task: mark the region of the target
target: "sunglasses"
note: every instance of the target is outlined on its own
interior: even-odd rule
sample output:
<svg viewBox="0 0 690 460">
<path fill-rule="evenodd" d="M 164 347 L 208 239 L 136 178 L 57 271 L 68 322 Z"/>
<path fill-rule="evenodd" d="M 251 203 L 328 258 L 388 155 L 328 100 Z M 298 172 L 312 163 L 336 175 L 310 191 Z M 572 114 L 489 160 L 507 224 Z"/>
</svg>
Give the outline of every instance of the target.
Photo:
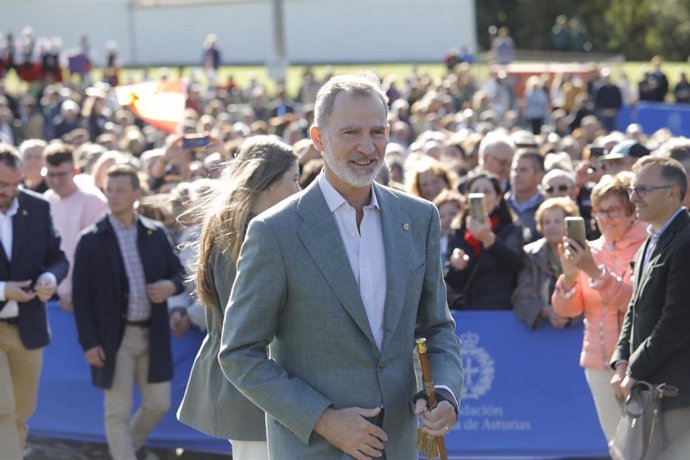
<svg viewBox="0 0 690 460">
<path fill-rule="evenodd" d="M 546 193 L 553 193 L 557 191 L 562 192 L 566 192 L 570 190 L 572 188 L 568 185 L 563 184 L 556 186 L 548 186 L 544 189 Z"/>
</svg>

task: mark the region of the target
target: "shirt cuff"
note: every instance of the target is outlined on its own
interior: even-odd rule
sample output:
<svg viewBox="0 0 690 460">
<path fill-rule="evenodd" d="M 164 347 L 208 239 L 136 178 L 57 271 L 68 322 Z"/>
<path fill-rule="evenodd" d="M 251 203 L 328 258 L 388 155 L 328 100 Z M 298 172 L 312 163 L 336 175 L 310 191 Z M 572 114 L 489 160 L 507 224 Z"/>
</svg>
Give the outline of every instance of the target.
<svg viewBox="0 0 690 460">
<path fill-rule="evenodd" d="M 49 272 L 44 272 L 44 273 L 40 275 L 37 279 L 36 284 L 46 284 L 54 286 L 57 286 L 57 279 L 55 275 L 53 273 Z"/>
<path fill-rule="evenodd" d="M 449 394 L 452 399 L 452 401 L 448 401 L 452 404 L 453 404 L 456 411 L 456 415 L 458 414 L 459 408 L 459 403 L 457 398 L 453 391 L 447 386 L 443 385 L 435 385 L 435 389 L 439 389 L 444 390 Z"/>
<path fill-rule="evenodd" d="M 0 301 L 4 301 L 7 300 L 5 296 L 5 288 L 6 282 L 2 281 L 0 281 Z"/>
</svg>

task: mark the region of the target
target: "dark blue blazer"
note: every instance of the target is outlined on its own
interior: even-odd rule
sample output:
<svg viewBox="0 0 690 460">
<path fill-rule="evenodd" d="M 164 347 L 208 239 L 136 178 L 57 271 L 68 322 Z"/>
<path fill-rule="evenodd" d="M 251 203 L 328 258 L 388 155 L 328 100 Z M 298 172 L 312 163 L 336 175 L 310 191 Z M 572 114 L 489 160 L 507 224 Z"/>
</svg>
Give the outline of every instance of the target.
<svg viewBox="0 0 690 460">
<path fill-rule="evenodd" d="M 115 232 L 106 215 L 84 231 L 77 245 L 73 270 L 73 301 L 80 345 L 85 351 L 100 345 L 105 351 L 105 367 L 91 367 L 93 385 L 106 389 L 112 386 L 116 362 L 115 358 L 125 330 L 129 288 L 124 264 Z M 171 280 L 176 284 L 176 293 L 183 291 L 184 271 L 169 241 L 162 225 L 158 222 L 138 215 L 136 224 L 138 229 L 137 244 L 144 271 L 146 285 L 161 280 Z M 150 361 L 147 380 L 152 383 L 171 381 L 173 368 L 167 302 L 152 304 L 150 320 L 149 341 Z"/>
<path fill-rule="evenodd" d="M 66 276 L 69 268 L 69 263 L 60 248 L 60 238 L 53 226 L 49 204 L 41 195 L 27 190 L 21 190 L 17 197 L 19 207 L 12 221 L 13 232 L 11 262 L 0 243 L 0 281 L 21 281 L 30 280 L 34 283 L 43 272 L 51 272 L 56 276 L 58 285 Z M 46 318 L 45 304 L 36 297 L 31 301 L 19 304 L 19 332 L 23 345 L 28 349 L 36 349 L 46 346 L 51 340 Z M 4 308 L 7 302 L 0 302 L 0 311 Z"/>
<path fill-rule="evenodd" d="M 690 217 L 685 210 L 676 216 L 660 237 L 648 263 L 643 266 L 644 254 L 650 238 L 640 247 L 635 261 L 633 291 L 617 345 L 611 360 L 612 367 L 620 360 L 627 360 L 632 378 L 655 384 L 667 383 L 678 387 L 680 391 L 678 397 L 662 399 L 662 411 L 690 406 L 690 286 Z"/>
</svg>

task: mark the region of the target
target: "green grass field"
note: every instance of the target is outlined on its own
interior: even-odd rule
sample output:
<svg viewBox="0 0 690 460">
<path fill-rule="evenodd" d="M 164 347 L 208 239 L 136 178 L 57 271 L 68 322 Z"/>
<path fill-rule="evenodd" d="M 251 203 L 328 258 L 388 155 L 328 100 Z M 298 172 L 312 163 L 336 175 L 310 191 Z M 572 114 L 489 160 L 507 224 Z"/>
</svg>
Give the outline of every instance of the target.
<svg viewBox="0 0 690 460">
<path fill-rule="evenodd" d="M 400 84 L 409 75 L 412 67 L 412 63 L 399 63 L 397 64 L 366 64 L 338 65 L 330 66 L 324 65 L 312 66 L 316 78 L 321 78 L 330 70 L 336 73 L 353 72 L 365 70 L 370 70 L 381 76 L 394 74 Z M 266 66 L 225 66 L 220 69 L 218 81 L 224 83 L 231 74 L 235 80 L 242 88 L 253 76 L 266 85 L 270 92 L 273 88 L 275 83 L 269 78 Z M 642 78 L 643 68 L 649 64 L 646 62 L 627 62 L 611 64 L 614 81 L 624 72 L 633 86 Z M 126 68 L 122 70 L 120 79 L 121 83 L 141 81 L 146 73 L 152 78 L 156 78 L 163 68 Z M 679 79 L 679 73 L 690 70 L 690 64 L 686 62 L 668 62 L 663 65 L 663 69 L 669 80 L 672 89 Z M 295 95 L 301 79 L 301 75 L 306 66 L 290 66 L 286 79 L 288 94 Z M 166 70 L 173 77 L 181 76 L 187 78 L 194 75 L 200 82 L 204 83 L 204 75 L 201 69 L 192 67 L 171 67 Z M 439 77 L 445 74 L 445 67 L 440 64 L 421 64 L 417 65 L 420 72 L 429 74 L 433 77 Z M 7 88 L 10 93 L 16 94 L 24 89 L 25 85 L 13 73 L 7 77 Z M 489 67 L 485 64 L 475 64 L 473 68 L 473 72 L 479 81 L 486 77 Z M 98 81 L 101 76 L 100 68 L 93 71 L 94 81 Z"/>
</svg>

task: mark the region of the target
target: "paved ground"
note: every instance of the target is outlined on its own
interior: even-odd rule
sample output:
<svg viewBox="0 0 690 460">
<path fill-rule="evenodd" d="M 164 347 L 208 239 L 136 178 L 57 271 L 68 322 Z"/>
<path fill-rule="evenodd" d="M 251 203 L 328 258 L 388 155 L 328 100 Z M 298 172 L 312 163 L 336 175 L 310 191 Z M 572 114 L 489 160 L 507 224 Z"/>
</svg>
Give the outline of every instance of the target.
<svg viewBox="0 0 690 460">
<path fill-rule="evenodd" d="M 88 443 L 46 439 L 29 437 L 27 445 L 28 447 L 25 460 L 111 460 L 105 444 Z M 141 455 L 139 460 L 228 460 L 232 457 L 229 455 L 225 456 L 192 452 L 179 452 L 161 449 L 151 449 L 148 456 Z"/>
</svg>

